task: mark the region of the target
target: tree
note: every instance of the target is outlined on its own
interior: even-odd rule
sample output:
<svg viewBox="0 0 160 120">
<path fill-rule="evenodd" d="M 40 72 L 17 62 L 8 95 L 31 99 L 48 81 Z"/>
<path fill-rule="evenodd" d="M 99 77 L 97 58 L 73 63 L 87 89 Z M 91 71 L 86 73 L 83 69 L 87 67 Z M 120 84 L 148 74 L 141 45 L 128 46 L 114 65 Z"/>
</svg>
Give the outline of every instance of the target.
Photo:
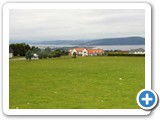
<svg viewBox="0 0 160 120">
<path fill-rule="evenodd" d="M 48 58 L 52 58 L 54 56 L 51 54 L 52 53 L 48 54 Z"/>
<path fill-rule="evenodd" d="M 47 52 L 43 51 L 42 51 L 38 53 L 38 58 L 40 59 L 44 58 L 45 60 L 48 56 Z"/>
<path fill-rule="evenodd" d="M 43 52 L 43 57 L 45 60 L 48 56 L 48 53 L 47 52 Z"/>
<path fill-rule="evenodd" d="M 61 57 L 62 53 L 60 49 L 58 49 L 54 50 L 51 54 L 54 56 L 52 57 Z"/>
<path fill-rule="evenodd" d="M 33 56 L 33 54 L 31 50 L 28 50 L 25 55 L 26 59 L 27 60 L 31 60 L 31 59 Z"/>
<path fill-rule="evenodd" d="M 52 56 L 54 59 L 56 56 L 56 55 L 53 51 Z"/>
<path fill-rule="evenodd" d="M 76 52 L 74 52 L 72 58 L 76 58 L 76 54 L 77 56 Z"/>
<path fill-rule="evenodd" d="M 70 53 L 68 51 L 62 50 L 61 53 L 63 56 L 66 56 Z"/>
<path fill-rule="evenodd" d="M 51 48 L 50 47 L 46 47 L 44 51 L 47 53 L 50 53 L 51 52 Z"/>
<path fill-rule="evenodd" d="M 38 58 L 41 59 L 43 58 L 43 55 L 41 51 L 38 55 Z"/>
<path fill-rule="evenodd" d="M 14 56 L 25 56 L 26 52 L 31 49 L 29 45 L 24 43 L 18 43 L 14 44 L 10 44 L 10 46 L 14 52 Z"/>
<path fill-rule="evenodd" d="M 59 51 L 55 51 L 54 53 L 56 57 L 60 57 L 61 56 L 61 52 Z"/>
<path fill-rule="evenodd" d="M 37 47 L 33 46 L 32 45 L 31 50 L 34 52 L 32 53 L 37 53 L 37 55 L 40 51 L 41 53 L 41 49 Z"/>
</svg>

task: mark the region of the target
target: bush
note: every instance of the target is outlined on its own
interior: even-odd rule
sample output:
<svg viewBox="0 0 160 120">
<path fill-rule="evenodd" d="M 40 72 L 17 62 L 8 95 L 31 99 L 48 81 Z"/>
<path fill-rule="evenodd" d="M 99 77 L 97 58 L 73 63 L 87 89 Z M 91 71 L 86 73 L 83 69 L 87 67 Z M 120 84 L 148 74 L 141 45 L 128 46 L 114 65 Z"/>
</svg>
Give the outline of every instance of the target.
<svg viewBox="0 0 160 120">
<path fill-rule="evenodd" d="M 52 54 L 48 54 L 48 58 L 52 58 L 54 56 Z"/>
<path fill-rule="evenodd" d="M 55 55 L 56 57 L 60 57 L 61 55 L 61 53 L 57 51 L 56 50 Z"/>
<path fill-rule="evenodd" d="M 51 52 L 48 47 L 47 49 L 46 47 L 46 49 L 40 52 L 39 52 L 38 56 L 39 54 L 38 58 L 40 59 L 44 59 L 42 58 L 46 59 L 47 57 L 50 58 L 55 57 L 53 58 L 57 57 L 61 57 L 62 53 L 61 50 L 58 49 Z M 48 54 L 48 52 L 49 52 L 49 53 Z"/>
<path fill-rule="evenodd" d="M 138 56 L 136 57 L 140 56 L 138 57 L 144 57 L 146 55 L 144 54 L 122 54 L 112 53 L 108 53 L 108 56 Z"/>
<path fill-rule="evenodd" d="M 45 52 L 43 51 L 38 54 L 38 58 L 40 59 L 44 58 L 45 60 L 48 56 L 49 55 Z"/>
<path fill-rule="evenodd" d="M 60 57 L 62 54 L 62 52 L 58 49 L 54 51 L 54 53 L 56 57 Z"/>
<path fill-rule="evenodd" d="M 38 58 L 41 59 L 43 58 L 43 54 L 41 53 L 39 53 Z"/>
<path fill-rule="evenodd" d="M 76 54 L 77 55 L 74 51 L 72 58 L 76 58 Z"/>
<path fill-rule="evenodd" d="M 43 57 L 45 60 L 48 56 L 49 55 L 45 52 L 43 52 Z"/>
<path fill-rule="evenodd" d="M 53 58 L 57 57 L 56 56 L 56 54 L 54 53 L 52 53 Z"/>
</svg>

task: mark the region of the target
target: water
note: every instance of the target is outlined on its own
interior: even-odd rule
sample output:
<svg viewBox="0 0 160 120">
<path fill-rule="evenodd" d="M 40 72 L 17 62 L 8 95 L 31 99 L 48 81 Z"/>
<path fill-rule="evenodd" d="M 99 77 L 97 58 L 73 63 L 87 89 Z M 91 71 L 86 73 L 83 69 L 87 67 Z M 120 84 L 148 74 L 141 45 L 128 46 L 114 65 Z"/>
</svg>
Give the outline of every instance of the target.
<svg viewBox="0 0 160 120">
<path fill-rule="evenodd" d="M 100 48 L 106 50 L 127 50 L 136 49 L 140 48 L 145 49 L 145 45 L 111 45 L 107 46 L 93 46 L 96 48 Z"/>
<path fill-rule="evenodd" d="M 145 49 L 145 45 L 112 45 L 98 46 L 85 46 L 71 45 L 32 45 L 30 46 L 35 46 L 40 48 L 43 49 L 47 47 L 54 48 L 59 48 L 70 47 L 74 48 L 72 47 L 87 47 L 98 48 L 106 50 L 128 50 L 141 48 Z"/>
</svg>

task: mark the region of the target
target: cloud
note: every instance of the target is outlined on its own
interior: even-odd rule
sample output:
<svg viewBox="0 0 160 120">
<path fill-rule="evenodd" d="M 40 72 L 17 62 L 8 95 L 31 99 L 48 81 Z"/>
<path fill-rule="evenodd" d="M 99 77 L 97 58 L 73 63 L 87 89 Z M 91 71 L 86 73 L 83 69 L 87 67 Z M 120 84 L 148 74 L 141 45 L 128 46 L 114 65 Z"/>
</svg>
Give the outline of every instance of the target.
<svg viewBox="0 0 160 120">
<path fill-rule="evenodd" d="M 68 39 L 72 40 L 73 39 L 87 39 L 108 38 L 115 37 L 136 36 L 140 36 L 144 37 L 145 29 L 145 12 L 143 9 L 127 10 L 126 9 L 122 10 L 106 10 L 102 9 L 92 10 L 93 9 L 89 10 L 88 9 L 84 10 L 76 9 L 72 10 L 56 9 L 58 10 L 53 9 L 43 10 L 35 10 L 27 9 L 23 10 L 17 9 L 11 9 L 10 12 L 10 22 L 9 20 L 10 28 L 10 40 L 51 40 Z"/>
</svg>

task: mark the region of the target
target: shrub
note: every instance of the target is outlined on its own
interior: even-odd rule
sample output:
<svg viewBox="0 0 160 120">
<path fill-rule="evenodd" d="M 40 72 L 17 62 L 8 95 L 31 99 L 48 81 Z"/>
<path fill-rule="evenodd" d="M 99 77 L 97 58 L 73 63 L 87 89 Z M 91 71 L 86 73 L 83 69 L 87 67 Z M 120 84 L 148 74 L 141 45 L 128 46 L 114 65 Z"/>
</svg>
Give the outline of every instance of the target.
<svg viewBox="0 0 160 120">
<path fill-rule="evenodd" d="M 48 54 L 48 58 L 52 58 L 54 56 L 52 54 Z"/>
<path fill-rule="evenodd" d="M 135 56 L 139 57 L 137 56 L 141 57 L 139 56 L 143 57 L 146 55 L 144 54 L 124 54 L 112 53 L 108 53 L 108 56 Z"/>
<path fill-rule="evenodd" d="M 76 53 L 74 51 L 72 58 L 76 58 Z"/>
<path fill-rule="evenodd" d="M 60 50 L 55 50 L 54 53 L 56 57 L 60 57 L 62 53 L 61 52 Z"/>
<path fill-rule="evenodd" d="M 48 56 L 47 52 L 43 52 L 43 57 L 45 60 Z"/>
<path fill-rule="evenodd" d="M 43 57 L 43 55 L 41 51 L 38 56 L 39 59 L 42 59 Z"/>
<path fill-rule="evenodd" d="M 44 58 L 45 60 L 48 56 L 49 55 L 45 52 L 43 51 L 39 53 L 38 58 L 40 59 Z"/>
</svg>

